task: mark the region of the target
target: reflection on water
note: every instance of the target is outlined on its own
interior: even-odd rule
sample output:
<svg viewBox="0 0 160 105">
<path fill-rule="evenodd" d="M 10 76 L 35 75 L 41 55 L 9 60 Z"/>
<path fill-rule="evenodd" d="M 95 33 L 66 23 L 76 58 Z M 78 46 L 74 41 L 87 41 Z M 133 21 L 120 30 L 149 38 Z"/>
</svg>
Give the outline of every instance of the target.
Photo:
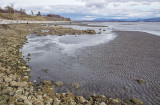
<svg viewBox="0 0 160 105">
<path fill-rule="evenodd" d="M 104 25 L 108 26 L 114 30 L 127 31 L 138 31 L 145 32 L 160 36 L 160 22 L 88 22 L 88 24 L 93 25 Z"/>
<path fill-rule="evenodd" d="M 81 95 L 86 96 L 94 94 L 100 94 L 104 95 L 108 97 L 121 98 L 135 97 L 147 102 L 150 104 L 155 101 L 157 102 L 158 95 L 154 94 L 158 94 L 160 85 L 158 78 L 157 67 L 154 67 L 151 61 L 152 59 L 157 60 L 157 56 L 156 58 L 149 57 L 140 53 L 141 49 L 147 52 L 148 50 L 147 48 L 143 47 L 140 49 L 136 49 L 136 54 L 132 48 L 132 44 L 128 46 L 129 43 L 132 43 L 132 41 L 127 42 L 129 37 L 120 37 L 117 35 L 112 33 L 109 29 L 103 28 L 101 29 L 102 34 L 92 35 L 80 35 L 50 36 L 52 35 L 44 36 L 40 36 L 32 35 L 28 36 L 28 43 L 26 43 L 22 49 L 23 56 L 27 57 L 28 53 L 32 54 L 31 55 L 31 60 L 28 64 L 31 68 L 30 76 L 31 75 L 30 81 L 38 80 L 37 81 L 43 80 L 60 81 L 64 82 L 64 86 L 60 88 L 56 88 L 56 92 L 63 92 L 70 91 L 76 95 Z M 151 77 L 154 80 L 143 85 L 139 85 L 135 80 L 143 77 L 149 82 Z M 75 90 L 71 85 L 72 81 L 80 84 L 80 90 Z M 41 69 L 49 69 L 48 73 L 41 71 Z M 129 87 L 129 91 L 126 91 L 123 89 L 125 86 Z M 99 32 L 99 27 L 97 28 L 95 27 L 96 31 Z M 156 100 L 152 100 L 154 96 Z M 80 26 L 75 27 L 80 29 Z M 154 72 L 149 71 L 151 70 L 155 70 Z M 153 85 L 156 89 L 154 91 Z M 103 31 L 105 29 L 108 31 Z M 121 38 L 119 42 L 119 38 Z M 136 70 L 142 71 L 140 72 Z M 152 73 L 152 75 L 149 74 Z"/>
</svg>

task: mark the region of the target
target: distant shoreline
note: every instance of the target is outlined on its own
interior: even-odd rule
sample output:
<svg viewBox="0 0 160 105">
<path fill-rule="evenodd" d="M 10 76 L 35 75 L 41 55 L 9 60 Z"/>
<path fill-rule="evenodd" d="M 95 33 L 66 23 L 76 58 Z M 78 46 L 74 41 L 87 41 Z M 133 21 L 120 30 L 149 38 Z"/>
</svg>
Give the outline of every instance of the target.
<svg viewBox="0 0 160 105">
<path fill-rule="evenodd" d="M 27 24 L 27 22 L 30 23 L 70 23 L 70 21 L 32 21 L 28 20 L 30 21 L 26 20 L 10 20 L 0 19 L 0 24 L 20 24 L 24 23 Z"/>
</svg>

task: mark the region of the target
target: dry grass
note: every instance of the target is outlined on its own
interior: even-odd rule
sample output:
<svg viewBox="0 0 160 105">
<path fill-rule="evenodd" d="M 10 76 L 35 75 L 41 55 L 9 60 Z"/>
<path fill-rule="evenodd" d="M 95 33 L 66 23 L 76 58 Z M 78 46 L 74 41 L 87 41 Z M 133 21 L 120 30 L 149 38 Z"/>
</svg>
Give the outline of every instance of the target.
<svg viewBox="0 0 160 105">
<path fill-rule="evenodd" d="M 16 20 L 33 20 L 40 21 L 44 21 L 47 19 L 42 18 L 44 17 L 38 16 L 24 15 L 18 14 L 14 14 L 4 13 L 0 13 L 0 19 L 9 19 L 13 20 L 11 19 Z"/>
</svg>

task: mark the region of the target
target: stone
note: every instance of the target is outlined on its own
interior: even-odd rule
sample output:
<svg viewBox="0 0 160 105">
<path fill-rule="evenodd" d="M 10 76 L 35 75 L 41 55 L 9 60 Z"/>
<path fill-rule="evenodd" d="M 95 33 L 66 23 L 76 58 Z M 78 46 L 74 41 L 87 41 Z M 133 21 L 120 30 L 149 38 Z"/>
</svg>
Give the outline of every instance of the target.
<svg viewBox="0 0 160 105">
<path fill-rule="evenodd" d="M 8 83 L 12 81 L 12 78 L 8 77 L 6 77 L 5 76 L 4 81 Z"/>
<path fill-rule="evenodd" d="M 137 82 L 140 84 L 144 83 L 145 81 L 141 78 L 136 80 L 138 81 Z"/>
<path fill-rule="evenodd" d="M 102 102 L 98 105 L 106 105 L 106 103 L 104 102 Z"/>
<path fill-rule="evenodd" d="M 27 82 L 20 82 L 12 81 L 11 80 L 10 85 L 14 87 L 14 86 L 17 87 L 26 87 L 27 86 Z"/>
<path fill-rule="evenodd" d="M 17 90 L 16 93 L 16 95 L 22 95 L 23 93 L 23 91 L 21 90 Z"/>
<path fill-rule="evenodd" d="M 10 96 L 8 95 L 4 95 L 1 97 L 7 101 L 9 100 Z"/>
<path fill-rule="evenodd" d="M 49 70 L 47 69 L 42 69 L 40 70 L 46 73 L 48 73 Z"/>
<path fill-rule="evenodd" d="M 13 91 L 9 93 L 10 96 L 14 96 L 15 92 L 14 93 Z"/>
<path fill-rule="evenodd" d="M 128 88 L 130 87 L 126 86 L 125 85 L 124 90 L 128 91 L 130 89 Z"/>
<path fill-rule="evenodd" d="M 72 82 L 71 86 L 72 84 L 72 88 L 73 87 L 78 90 L 79 88 L 80 90 L 80 85 L 78 83 Z"/>
<path fill-rule="evenodd" d="M 56 98 L 54 98 L 54 105 L 59 105 L 60 104 L 60 100 L 59 100 Z"/>
<path fill-rule="evenodd" d="M 109 103 L 111 103 L 117 105 L 121 105 L 121 100 L 119 99 L 115 99 L 109 98 Z"/>
<path fill-rule="evenodd" d="M 51 84 L 51 82 L 49 81 L 43 81 L 43 84 L 46 85 L 50 86 Z"/>
<path fill-rule="evenodd" d="M 86 100 L 83 98 L 85 97 L 79 96 L 79 101 L 80 103 L 84 103 Z"/>
<path fill-rule="evenodd" d="M 137 105 L 144 105 L 142 104 L 144 103 L 136 98 L 132 98 L 131 101 L 132 102 Z"/>
<path fill-rule="evenodd" d="M 6 104 L 7 103 L 6 100 L 1 100 L 0 103 L 0 105 Z"/>
<path fill-rule="evenodd" d="M 29 80 L 29 76 L 24 76 L 22 79 L 22 81 L 28 81 Z"/>
<path fill-rule="evenodd" d="M 24 102 L 24 101 L 21 97 L 20 99 L 19 97 L 18 102 Z"/>
<path fill-rule="evenodd" d="M 55 85 L 60 87 L 63 86 L 63 82 L 55 82 Z"/>
<path fill-rule="evenodd" d="M 34 80 L 33 83 L 36 83 L 38 81 Z"/>
</svg>

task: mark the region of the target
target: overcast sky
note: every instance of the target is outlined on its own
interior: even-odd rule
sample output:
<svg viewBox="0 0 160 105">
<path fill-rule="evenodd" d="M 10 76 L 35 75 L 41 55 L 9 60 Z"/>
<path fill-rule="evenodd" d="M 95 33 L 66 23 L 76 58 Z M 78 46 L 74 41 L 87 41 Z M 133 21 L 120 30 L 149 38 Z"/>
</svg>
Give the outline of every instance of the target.
<svg viewBox="0 0 160 105">
<path fill-rule="evenodd" d="M 62 16 L 69 17 L 73 20 L 92 20 L 96 18 L 114 18 L 118 19 L 127 18 L 143 18 L 160 17 L 160 0 L 0 0 L 0 7 L 2 7 L 2 8 L 7 5 L 14 4 L 14 7 L 18 9 L 21 8 L 27 9 L 26 10 L 29 15 L 31 10 L 33 10 L 35 14 L 37 11 L 41 11 L 41 13 L 46 14 L 50 13 L 64 15 Z"/>
</svg>

